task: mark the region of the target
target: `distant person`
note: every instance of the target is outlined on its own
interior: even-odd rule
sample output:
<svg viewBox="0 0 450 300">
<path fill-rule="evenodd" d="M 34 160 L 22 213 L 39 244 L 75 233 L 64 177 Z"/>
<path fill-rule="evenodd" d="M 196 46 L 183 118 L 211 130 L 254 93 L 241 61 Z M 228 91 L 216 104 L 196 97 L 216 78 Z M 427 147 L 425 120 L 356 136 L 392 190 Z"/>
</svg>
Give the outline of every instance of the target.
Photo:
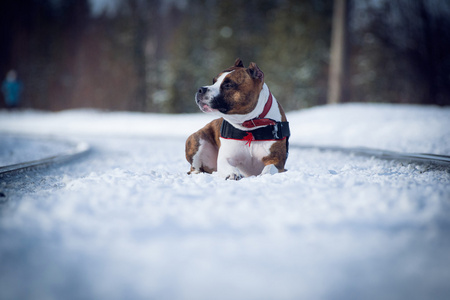
<svg viewBox="0 0 450 300">
<path fill-rule="evenodd" d="M 22 83 L 18 80 L 17 79 L 17 74 L 15 70 L 10 70 L 7 74 L 5 79 L 2 85 L 2 90 L 7 108 L 16 108 L 19 106 L 20 102 L 20 96 L 22 89 Z"/>
</svg>

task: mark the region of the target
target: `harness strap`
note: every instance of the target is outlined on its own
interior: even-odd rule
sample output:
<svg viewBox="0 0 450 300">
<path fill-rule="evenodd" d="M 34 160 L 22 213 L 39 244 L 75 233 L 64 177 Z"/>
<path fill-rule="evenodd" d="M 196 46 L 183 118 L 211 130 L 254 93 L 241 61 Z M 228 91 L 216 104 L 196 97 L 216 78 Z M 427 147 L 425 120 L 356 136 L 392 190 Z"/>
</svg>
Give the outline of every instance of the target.
<svg viewBox="0 0 450 300">
<path fill-rule="evenodd" d="M 251 141 L 260 141 L 281 140 L 289 137 L 290 135 L 289 122 L 278 122 L 271 120 L 274 124 L 252 130 L 246 131 L 241 130 L 236 128 L 224 119 L 221 126 L 221 138 L 240 140 L 245 140 L 250 147 Z"/>
</svg>

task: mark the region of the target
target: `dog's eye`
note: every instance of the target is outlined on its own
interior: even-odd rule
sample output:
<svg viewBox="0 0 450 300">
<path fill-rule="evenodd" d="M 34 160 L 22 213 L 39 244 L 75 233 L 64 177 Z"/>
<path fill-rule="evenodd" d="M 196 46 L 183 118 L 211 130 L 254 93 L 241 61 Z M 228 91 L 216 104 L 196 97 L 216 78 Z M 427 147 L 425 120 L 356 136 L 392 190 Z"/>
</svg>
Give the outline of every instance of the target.
<svg viewBox="0 0 450 300">
<path fill-rule="evenodd" d="M 228 82 L 224 82 L 222 85 L 223 88 L 225 89 L 229 89 L 233 87 L 234 85 L 234 83 L 230 81 L 226 81 Z"/>
</svg>

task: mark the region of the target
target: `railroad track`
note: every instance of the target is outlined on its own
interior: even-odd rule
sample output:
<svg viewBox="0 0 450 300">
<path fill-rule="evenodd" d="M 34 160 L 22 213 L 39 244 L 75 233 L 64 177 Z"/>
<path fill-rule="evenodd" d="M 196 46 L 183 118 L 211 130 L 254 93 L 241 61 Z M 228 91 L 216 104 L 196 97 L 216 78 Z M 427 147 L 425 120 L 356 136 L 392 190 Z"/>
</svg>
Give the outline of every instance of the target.
<svg viewBox="0 0 450 300">
<path fill-rule="evenodd" d="M 24 162 L 3 166 L 0 167 L 0 176 L 4 174 L 20 171 L 26 169 L 37 167 L 50 165 L 65 162 L 76 158 L 82 155 L 87 153 L 90 149 L 90 145 L 84 142 L 60 141 L 71 146 L 70 149 L 61 153 L 40 159 Z"/>
<path fill-rule="evenodd" d="M 431 164 L 443 166 L 450 169 L 450 156 L 444 155 L 431 154 L 423 153 L 406 153 L 384 150 L 361 147 L 350 147 L 328 146 L 307 145 L 291 144 L 289 148 L 298 149 L 316 149 L 320 151 L 329 151 L 338 152 L 356 155 L 360 156 L 375 157 L 380 159 L 389 160 L 405 161 L 410 163 Z"/>
</svg>

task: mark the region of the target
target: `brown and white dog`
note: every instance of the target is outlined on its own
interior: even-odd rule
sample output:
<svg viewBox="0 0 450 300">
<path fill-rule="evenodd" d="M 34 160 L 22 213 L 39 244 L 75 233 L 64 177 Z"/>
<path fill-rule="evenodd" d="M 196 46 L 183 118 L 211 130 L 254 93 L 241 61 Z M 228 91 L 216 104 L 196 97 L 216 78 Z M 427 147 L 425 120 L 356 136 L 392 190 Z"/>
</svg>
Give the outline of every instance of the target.
<svg viewBox="0 0 450 300">
<path fill-rule="evenodd" d="M 238 180 L 244 177 L 284 172 L 288 149 L 289 127 L 285 114 L 281 106 L 272 95 L 264 81 L 264 74 L 254 62 L 250 63 L 249 67 L 245 68 L 241 60 L 237 59 L 232 67 L 225 70 L 213 79 L 213 85 L 201 87 L 196 94 L 195 99 L 198 106 L 203 112 L 213 114 L 221 117 L 214 120 L 188 138 L 186 142 L 186 159 L 192 165 L 188 174 L 194 174 L 202 172 L 210 173 L 215 172 L 220 176 L 226 179 Z"/>
</svg>

